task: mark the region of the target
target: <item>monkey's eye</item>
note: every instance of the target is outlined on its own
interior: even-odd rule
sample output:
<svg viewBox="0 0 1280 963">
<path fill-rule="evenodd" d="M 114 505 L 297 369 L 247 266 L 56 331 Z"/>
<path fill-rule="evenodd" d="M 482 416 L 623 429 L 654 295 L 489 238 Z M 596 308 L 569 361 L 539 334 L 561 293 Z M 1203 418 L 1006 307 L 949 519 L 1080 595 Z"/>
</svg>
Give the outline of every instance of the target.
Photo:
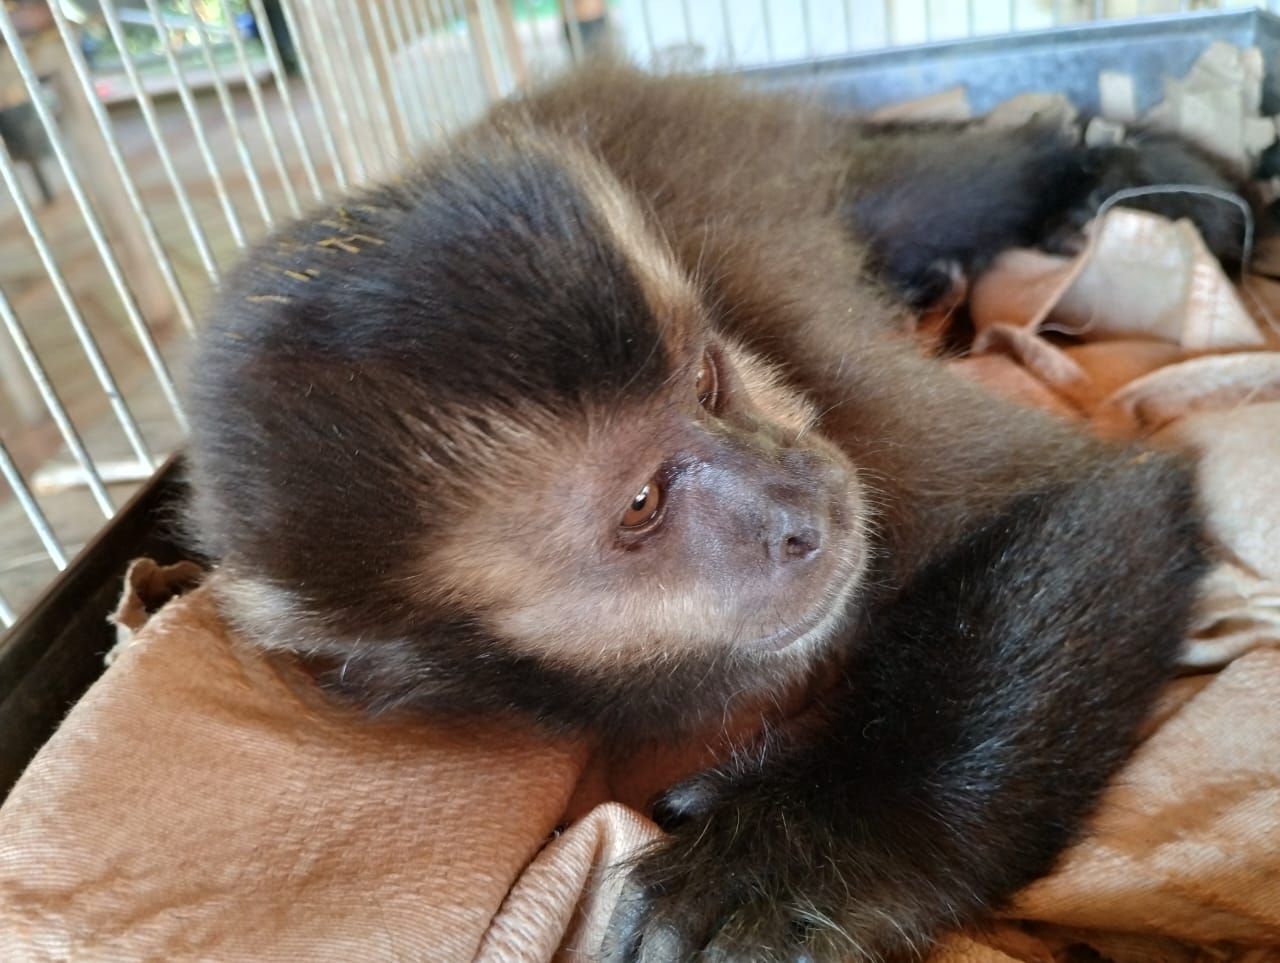
<svg viewBox="0 0 1280 963">
<path fill-rule="evenodd" d="M 634 497 L 622 517 L 621 524 L 623 528 L 633 529 L 642 527 L 652 522 L 656 517 L 662 505 L 662 491 L 656 479 L 652 479 Z"/>
<path fill-rule="evenodd" d="M 705 409 L 715 413 L 719 399 L 719 377 L 715 361 L 711 351 L 707 349 L 704 353 L 695 381 L 695 390 L 699 404 Z"/>
</svg>

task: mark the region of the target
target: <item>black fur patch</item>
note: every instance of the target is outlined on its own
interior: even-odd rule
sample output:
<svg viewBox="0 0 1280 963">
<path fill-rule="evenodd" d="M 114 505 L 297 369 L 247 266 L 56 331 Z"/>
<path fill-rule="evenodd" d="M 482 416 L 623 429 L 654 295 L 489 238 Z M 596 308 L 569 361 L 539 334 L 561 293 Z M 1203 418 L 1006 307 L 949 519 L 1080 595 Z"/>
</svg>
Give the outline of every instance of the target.
<svg viewBox="0 0 1280 963">
<path fill-rule="evenodd" d="M 646 396 L 669 375 L 669 361 L 642 289 L 562 162 L 547 149 L 499 137 L 437 159 L 412 177 L 296 223 L 258 247 L 227 281 L 191 364 L 192 460 L 197 494 L 194 526 L 206 551 L 233 566 L 290 587 L 296 598 L 326 614 L 338 635 L 392 637 L 417 630 L 420 616 L 395 590 L 404 565 L 417 561 L 433 526 L 451 521 L 438 510 L 475 479 L 475 439 L 492 435 L 492 419 L 517 421 L 529 411 L 570 412 L 631 394 Z"/>
</svg>

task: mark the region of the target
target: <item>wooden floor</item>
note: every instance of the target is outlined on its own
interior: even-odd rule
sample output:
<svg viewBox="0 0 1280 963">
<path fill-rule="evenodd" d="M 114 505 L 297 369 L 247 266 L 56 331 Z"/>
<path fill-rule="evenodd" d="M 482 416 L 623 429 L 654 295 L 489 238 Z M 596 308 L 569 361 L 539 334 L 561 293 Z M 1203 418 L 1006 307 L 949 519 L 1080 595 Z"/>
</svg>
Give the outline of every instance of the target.
<svg viewBox="0 0 1280 963">
<path fill-rule="evenodd" d="M 152 453 L 159 460 L 179 446 L 181 430 L 69 191 L 52 158 L 43 167 L 56 192 L 52 203 L 42 206 L 32 179 L 28 195 L 56 264 Z M 82 346 L 14 203 L 0 197 L 0 287 L 10 302 L 96 464 L 144 476 Z M 27 479 L 35 483 L 38 499 L 70 557 L 104 524 L 104 516 L 83 485 L 66 484 L 73 461 L 29 377 L 16 361 L 6 335 L 0 337 L 0 434 Z M 186 220 L 140 113 L 128 104 L 113 111 L 113 126 L 130 170 L 185 294 L 198 316 L 212 287 Z M 219 268 L 228 268 L 240 251 L 181 104 L 174 98 L 156 104 L 165 140 Z M 22 610 L 47 583 L 55 569 L 7 486 L 0 485 L 0 594 L 13 610 Z M 198 111 L 215 161 L 243 231 L 252 240 L 268 229 L 255 201 L 227 119 L 213 93 L 198 97 Z M 288 217 L 280 178 L 270 161 L 262 128 L 244 91 L 234 95 L 235 114 L 276 219 Z M 187 335 L 173 309 L 144 305 L 146 320 L 176 381 L 181 381 Z M 287 129 L 282 102 L 269 87 L 264 92 L 290 180 L 305 203 L 313 203 L 298 150 Z M 300 83 L 290 89 L 323 186 L 332 187 L 334 174 L 320 147 L 315 115 Z M 119 508 L 137 485 L 137 481 L 110 485 L 110 494 Z M 107 157 L 76 157 L 76 163 L 109 166 Z M 104 227 L 118 248 L 119 230 L 104 217 Z"/>
</svg>

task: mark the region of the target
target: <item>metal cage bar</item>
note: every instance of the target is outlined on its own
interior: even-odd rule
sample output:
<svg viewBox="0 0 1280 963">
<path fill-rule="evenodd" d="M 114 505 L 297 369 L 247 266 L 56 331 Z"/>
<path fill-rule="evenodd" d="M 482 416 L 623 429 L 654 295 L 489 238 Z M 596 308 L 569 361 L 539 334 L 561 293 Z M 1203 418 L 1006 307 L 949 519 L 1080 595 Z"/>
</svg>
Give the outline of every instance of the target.
<svg viewBox="0 0 1280 963">
<path fill-rule="evenodd" d="M 59 4 L 55 3 L 50 7 L 60 39 L 66 49 L 84 101 L 88 105 L 117 177 L 121 184 L 153 260 L 162 277 L 181 322 L 189 333 L 195 333 L 194 314 L 174 268 L 173 263 L 164 246 L 125 161 L 107 113 L 95 91 L 83 53 L 71 37 L 68 21 Z M 193 231 L 203 240 L 203 232 L 192 218 Z"/>
<path fill-rule="evenodd" d="M 197 34 L 200 41 L 198 46 L 231 135 L 231 141 L 264 225 L 269 228 L 275 224 L 275 218 L 254 159 L 248 147 L 221 67 L 217 62 L 208 31 L 198 16 L 195 20 Z M 149 4 L 154 5 L 158 0 L 148 0 Z"/>
<path fill-rule="evenodd" d="M 309 98 L 314 109 L 318 110 L 318 125 L 323 145 L 330 160 L 337 186 L 340 191 L 346 190 L 351 180 L 338 150 L 336 136 L 325 112 L 318 109 L 322 102 L 310 63 L 309 57 L 302 55 L 299 59 L 299 70 L 302 75 Z M 290 33 L 295 39 L 295 44 L 300 36 L 299 23 L 293 8 L 293 0 L 280 0 L 280 7 L 282 15 Z M 262 0 L 256 0 L 260 7 Z"/>
<path fill-rule="evenodd" d="M 237 29 L 231 29 L 230 34 L 245 85 L 251 99 L 268 152 L 286 199 L 288 210 L 295 217 L 302 213 L 298 197 L 288 173 L 281 150 L 263 100 L 260 86 L 250 63 L 243 39 Z M 224 19 L 231 20 L 230 8 L 226 0 L 217 0 Z"/>
<path fill-rule="evenodd" d="M 354 108 L 353 115 L 354 125 L 351 137 L 351 151 L 360 157 L 368 177 L 389 169 L 394 162 L 394 151 L 388 153 L 384 138 L 374 119 L 375 112 L 365 81 L 364 71 L 359 66 L 359 58 L 352 46 L 342 11 L 350 14 L 354 5 L 327 0 L 324 8 L 337 29 L 333 31 L 336 43 L 336 52 L 344 69 L 338 72 L 330 71 L 329 78 L 334 100 L 349 101 Z M 319 48 L 327 51 L 327 43 L 320 43 Z"/>
<path fill-rule="evenodd" d="M 443 11 L 434 0 L 428 4 L 406 0 L 411 16 L 411 28 L 414 32 L 416 49 L 420 52 L 424 73 L 429 81 L 427 88 L 427 101 L 442 112 L 448 110 L 448 126 L 461 123 L 464 115 L 462 105 L 463 99 L 458 73 L 444 61 L 448 58 L 435 57 L 431 41 L 433 35 L 432 17 L 443 18 Z M 437 129 L 446 125 L 437 121 Z"/>
<path fill-rule="evenodd" d="M 31 103 L 44 129 L 44 133 L 76 203 L 77 208 L 127 316 L 134 333 L 151 369 L 172 409 L 174 417 L 185 429 L 185 419 L 172 375 L 142 315 L 121 268 L 72 164 L 51 110 L 43 97 L 35 96 Z M 17 31 L 7 11 L 0 7 L 0 36 L 9 47 L 19 73 L 29 89 L 39 91 L 39 82 L 21 45 Z M 142 443 L 140 461 L 154 469 L 156 464 Z M 38 245 L 44 241 L 38 230 L 32 236 Z"/>
<path fill-rule="evenodd" d="M 412 152 L 416 143 L 414 128 L 404 93 L 395 81 L 394 72 L 394 64 L 386 24 L 384 20 L 381 5 L 372 5 L 368 7 L 374 41 L 377 45 L 377 53 L 384 66 L 388 87 L 387 96 L 394 105 L 397 128 L 400 133 L 400 145 L 406 154 Z M 377 79 L 376 64 L 374 66 L 375 85 Z M 391 123 L 388 112 L 387 123 Z"/>
<path fill-rule="evenodd" d="M 0 474 L 16 497 L 21 505 L 27 518 L 50 560 L 58 570 L 65 569 L 68 560 L 67 554 L 5 445 L 0 442 Z"/>
<path fill-rule="evenodd" d="M 134 454 L 142 463 L 153 464 L 152 456 L 135 419 L 92 334 L 50 247 L 23 192 L 7 148 L 0 146 L 0 177 L 14 202 L 20 217 L 36 251 L 42 267 L 72 327 L 94 375 L 103 391 Z"/>
<path fill-rule="evenodd" d="M 270 65 L 276 89 L 284 106 L 284 112 L 313 198 L 318 201 L 324 198 L 312 152 L 298 120 L 296 105 L 288 81 L 287 74 L 278 49 L 275 35 L 262 0 L 249 0 Z"/>
<path fill-rule="evenodd" d="M 348 109 L 343 88 L 339 86 L 334 62 L 326 43 L 317 43 L 316 48 L 320 68 L 326 79 L 326 87 L 330 96 L 327 101 L 317 97 L 316 104 L 317 110 L 331 103 L 337 116 L 337 130 L 344 142 L 347 149 L 346 156 L 350 161 L 353 178 L 357 183 L 365 181 L 368 176 L 368 169 L 353 129 L 351 113 Z"/>
<path fill-rule="evenodd" d="M 388 63 L 394 65 L 396 56 L 399 56 L 405 78 L 403 82 L 410 95 L 408 99 L 412 101 L 410 124 L 413 132 L 410 142 L 412 146 L 430 135 L 432 124 L 431 112 L 428 106 L 427 92 L 432 84 L 426 73 L 426 64 L 415 54 L 406 25 L 409 19 L 404 0 L 390 0 L 386 6 L 389 17 L 390 44 L 394 49 L 388 56 Z M 395 79 L 399 87 L 401 76 L 398 72 Z"/>
<path fill-rule="evenodd" d="M 154 103 L 146 89 L 135 62 L 126 49 L 122 48 L 122 64 L 134 93 L 135 100 L 142 114 L 164 172 L 172 189 L 202 264 L 211 283 L 218 283 L 219 270 L 207 236 L 196 215 L 189 194 L 178 173 L 171 153 L 162 132 Z M 103 5 L 104 22 L 116 44 L 124 44 L 122 29 L 112 3 Z M 71 46 L 69 35 L 62 33 L 63 45 Z"/>
<path fill-rule="evenodd" d="M 61 437 L 83 472 L 90 493 L 105 519 L 114 515 L 115 507 L 94 462 L 59 397 L 53 383 L 4 292 L 0 288 L 0 318 L 43 402 Z"/>
<path fill-rule="evenodd" d="M 244 247 L 247 241 L 239 214 L 231 199 L 226 183 L 215 160 L 186 75 L 177 58 L 169 46 L 164 45 L 164 54 L 175 83 L 175 88 L 186 114 L 206 171 L 213 185 L 230 231 L 238 247 Z M 103 10 L 109 23 L 114 21 L 116 28 L 114 32 L 123 62 L 132 58 L 113 4 L 104 5 Z M 145 0 L 156 32 L 163 35 L 164 26 L 156 0 Z"/>
</svg>

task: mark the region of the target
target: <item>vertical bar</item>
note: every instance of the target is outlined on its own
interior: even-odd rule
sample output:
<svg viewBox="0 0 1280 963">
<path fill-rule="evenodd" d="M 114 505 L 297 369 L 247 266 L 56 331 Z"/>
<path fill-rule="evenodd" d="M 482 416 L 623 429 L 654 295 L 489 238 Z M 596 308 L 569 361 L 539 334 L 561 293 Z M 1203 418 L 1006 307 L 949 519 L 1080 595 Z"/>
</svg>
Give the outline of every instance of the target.
<svg viewBox="0 0 1280 963">
<path fill-rule="evenodd" d="M 287 74 L 276 45 L 276 39 L 262 0 L 250 0 L 252 10 L 274 76 L 277 93 L 283 102 L 292 137 L 298 150 L 308 184 L 315 200 L 322 201 L 323 193 L 310 149 L 300 125 Z"/>
<path fill-rule="evenodd" d="M 1104 19 L 1104 0 L 1094 0 L 1093 7 L 1093 20 L 1100 20 Z"/>
<path fill-rule="evenodd" d="M 67 566 L 67 556 L 56 535 L 27 484 L 21 475 L 6 446 L 0 441 L 0 473 L 15 495 L 27 518 L 50 559 L 60 572 Z"/>
<path fill-rule="evenodd" d="M 411 0 L 403 0 L 406 5 L 406 21 L 415 33 L 415 45 L 421 55 L 419 59 L 430 96 L 426 98 L 429 105 L 440 112 L 440 119 L 432 119 L 438 131 L 459 124 L 463 115 L 460 98 L 451 88 L 452 80 L 449 69 L 443 61 L 436 58 L 430 39 L 432 35 L 431 19 L 432 13 L 429 8 L 424 11 Z M 445 123 L 444 112 L 447 108 L 449 123 Z"/>
<path fill-rule="evenodd" d="M 767 56 L 769 63 L 775 62 L 775 41 L 770 6 L 770 0 L 762 0 L 762 20 L 765 32 Z"/>
<path fill-rule="evenodd" d="M 495 99 L 490 95 L 484 74 L 483 54 L 480 49 L 485 41 L 484 35 L 477 37 L 473 35 L 470 19 L 466 15 L 465 5 L 470 2 L 478 7 L 478 0 L 445 0 L 452 13 L 455 23 L 459 24 L 465 32 L 465 42 L 462 46 L 462 50 L 474 52 L 474 56 L 470 58 L 474 78 L 477 82 L 479 90 L 486 104 Z"/>
<path fill-rule="evenodd" d="M 423 88 L 430 85 L 423 80 L 423 67 L 410 44 L 404 21 L 401 16 L 402 0 L 389 0 L 387 7 L 390 17 L 390 32 L 401 67 L 405 75 L 405 83 L 411 96 L 413 108 L 410 122 L 413 135 L 411 143 L 416 146 L 420 139 L 425 139 L 430 133 L 432 120 Z"/>
<path fill-rule="evenodd" d="M 461 54 L 455 57 L 454 52 L 452 22 L 464 20 L 453 0 L 429 0 L 429 8 L 438 14 L 438 22 L 446 40 L 447 48 L 442 48 L 445 55 L 441 73 L 452 73 L 455 84 L 457 115 L 460 120 L 466 116 L 465 105 L 469 104 L 473 84 L 483 91 L 485 83 L 479 73 L 479 64 L 472 62 L 473 72 L 469 78 L 463 63 L 465 56 L 468 44 L 460 45 Z M 436 31 L 432 30 L 432 37 L 436 36 Z M 466 40 L 470 41 L 469 32 Z"/>
<path fill-rule="evenodd" d="M 643 24 L 651 64 L 656 60 L 657 49 L 650 5 L 650 0 L 641 0 L 641 5 Z M 571 4 L 573 0 L 564 0 L 565 3 Z"/>
<path fill-rule="evenodd" d="M 686 44 L 692 46 L 694 43 L 694 34 L 690 4 L 690 0 L 682 0 L 681 5 L 684 32 Z"/>
<path fill-rule="evenodd" d="M 9 47 L 13 61 L 32 98 L 31 102 L 44 128 L 44 132 L 81 216 L 125 311 L 128 320 L 179 426 L 185 431 L 187 425 L 172 377 L 119 266 L 66 152 L 62 137 L 48 104 L 40 94 L 39 83 L 6 9 L 0 6 L 0 36 Z M 155 466 L 148 451 L 140 460 L 150 468 Z M 9 175 L 13 174 L 11 161 L 5 149 L 5 160 Z M 45 242 L 41 233 L 32 237 L 38 246 Z M 30 214 L 24 195 L 19 206 L 25 206 Z"/>
<path fill-rule="evenodd" d="M 96 92 L 80 47 L 72 33 L 60 3 L 53 3 L 49 7 L 84 98 L 94 118 L 98 131 L 104 142 L 113 167 L 141 229 L 149 251 L 164 281 L 181 322 L 188 333 L 195 333 L 195 323 L 193 313 L 172 264 L 126 164 L 110 121 Z"/>
<path fill-rule="evenodd" d="M 805 54 L 806 58 L 812 60 L 814 57 L 814 41 L 811 14 L 810 4 L 809 0 L 801 0 L 800 8 L 805 46 Z"/>
<path fill-rule="evenodd" d="M 198 110 L 184 72 L 169 44 L 164 42 L 163 47 L 166 59 L 175 81 L 177 92 L 185 110 L 204 164 L 214 188 L 233 238 L 238 247 L 245 247 L 246 239 L 239 217 L 211 151 Z M 145 0 L 159 38 L 163 38 L 166 32 L 156 0 Z M 113 2 L 102 5 L 103 14 L 110 20 L 117 18 Z M 128 56 L 125 52 L 125 40 L 122 30 L 116 44 L 121 47 L 121 57 Z"/>
<path fill-rule="evenodd" d="M 310 56 L 302 47 L 304 35 L 299 31 L 298 23 L 292 8 L 293 0 L 280 0 L 281 10 L 298 54 L 298 62 L 309 100 L 321 134 L 321 139 L 332 168 L 338 190 L 345 192 L 349 184 L 349 179 L 342 159 L 338 151 L 333 130 L 329 122 L 327 109 L 319 93 L 310 64 Z M 260 0 L 253 0 L 261 6 Z"/>
<path fill-rule="evenodd" d="M 429 4 L 424 7 L 421 0 L 405 0 L 410 27 L 415 33 L 415 43 L 420 53 L 425 75 L 429 82 L 429 104 L 440 113 L 440 119 L 436 121 L 437 127 L 442 130 L 458 124 L 462 116 L 460 95 L 456 91 L 457 80 L 450 65 L 445 63 L 446 57 L 441 56 L 434 43 L 433 18 L 442 19 L 444 15 Z M 448 124 L 444 119 L 444 111 L 447 107 L 449 117 Z"/>
<path fill-rule="evenodd" d="M 345 139 L 347 151 L 353 170 L 354 179 L 358 182 L 365 182 L 368 176 L 363 157 L 354 135 L 344 93 L 338 86 L 334 64 L 330 55 L 327 42 L 318 33 L 318 27 L 313 23 L 310 39 L 314 40 L 314 45 L 320 62 L 319 66 L 331 95 L 333 108 L 337 114 L 339 134 Z M 316 99 L 314 108 L 318 114 L 324 114 L 328 109 L 329 105 L 324 99 Z M 294 23 L 289 28 L 294 31 Z M 301 37 L 300 33 L 293 36 Z"/>
<path fill-rule="evenodd" d="M 387 145 L 388 170 L 398 169 L 403 159 L 400 145 L 397 141 L 389 107 L 392 92 L 384 90 L 377 66 L 374 49 L 370 42 L 361 11 L 362 5 L 376 18 L 379 4 L 343 4 L 354 22 L 354 46 L 363 53 L 367 79 L 370 85 L 376 120 L 379 128 L 379 135 Z M 385 62 L 388 72 L 387 79 L 390 83 L 390 64 L 388 58 Z M 404 148 L 409 149 L 407 140 Z"/>
<path fill-rule="evenodd" d="M 269 228 L 274 225 L 274 216 L 258 173 L 254 159 L 245 141 L 232 98 L 213 53 L 212 44 L 206 27 L 201 17 L 195 14 L 193 9 L 192 19 L 199 39 L 199 46 L 206 68 L 210 74 L 214 89 L 231 133 L 234 147 L 264 225 Z M 149 5 L 157 0 L 148 0 Z"/>
<path fill-rule="evenodd" d="M 483 0 L 483 13 L 492 21 L 504 56 L 505 66 L 512 81 L 512 88 L 517 89 L 526 85 L 529 79 L 529 75 L 523 48 L 516 25 L 513 0 Z"/>
<path fill-rule="evenodd" d="M 720 0 L 721 14 L 725 36 L 725 52 L 727 60 L 727 66 L 732 67 L 736 66 L 736 59 L 732 20 L 730 15 L 729 0 Z"/>
<path fill-rule="evenodd" d="M 975 11 L 974 0 L 966 0 L 966 33 L 967 37 L 972 38 L 976 36 L 976 15 Z"/>
<path fill-rule="evenodd" d="M 25 227 L 34 244 L 38 257 L 75 332 L 97 379 L 108 399 L 134 454 L 140 461 L 149 462 L 151 456 L 139 430 L 108 367 L 71 294 L 64 277 L 50 251 L 19 182 L 7 149 L 0 143 L 0 175 L 16 206 Z M 0 18 L 8 19 L 8 14 L 0 6 Z"/>
<path fill-rule="evenodd" d="M 2 594 L 0 594 L 0 626 L 7 629 L 16 623 L 16 615 L 13 609 Z"/>
<path fill-rule="evenodd" d="M 120 24 L 113 3 L 103 5 L 104 20 L 121 56 L 123 65 L 134 91 L 135 99 L 142 113 L 167 179 L 174 194 L 203 266 L 211 283 L 216 285 L 219 279 L 219 271 L 209 243 L 197 217 L 188 193 L 178 174 L 166 141 L 161 130 L 151 95 L 147 92 L 132 55 L 127 49 Z"/>
<path fill-rule="evenodd" d="M 844 0 L 843 7 L 843 17 L 846 41 L 846 51 L 851 53 L 854 49 L 854 36 L 853 25 L 852 0 Z"/>
<path fill-rule="evenodd" d="M 373 173 L 386 170 L 394 165 L 394 152 L 388 156 L 382 132 L 376 128 L 366 84 L 367 76 L 362 80 L 360 70 L 356 67 L 357 57 L 343 24 L 341 10 L 351 11 L 352 5 L 341 0 L 328 0 L 326 7 L 330 20 L 336 29 L 327 32 L 327 37 L 318 33 L 317 37 L 322 47 L 328 46 L 328 37 L 336 37 L 337 44 L 336 51 L 344 67 L 342 76 L 347 82 L 344 90 L 339 87 L 337 74 L 331 75 L 335 97 L 343 96 L 354 104 L 358 127 L 358 144 L 352 145 L 362 151 L 366 145 L 369 149 L 368 166 Z"/>
<path fill-rule="evenodd" d="M 535 7 L 530 6 L 527 24 L 535 59 L 539 65 L 540 69 L 545 70 L 546 62 L 546 56 L 545 45 Z"/>
<path fill-rule="evenodd" d="M 226 0 L 218 0 L 221 13 L 228 26 L 231 38 L 250 98 L 266 143 L 268 152 L 281 184 L 289 211 L 295 217 L 300 216 L 301 208 L 263 100 L 259 84 L 249 60 L 240 31 Z"/>
<path fill-rule="evenodd" d="M 17 349 L 25 368 L 69 451 L 84 472 L 89 491 L 106 518 L 111 518 L 116 510 L 93 460 L 68 415 L 49 377 L 4 292 L 0 289 L 0 319 Z"/>
<path fill-rule="evenodd" d="M 1054 27 L 1060 26 L 1064 23 L 1062 0 L 1052 0 L 1051 5 L 1051 15 Z"/>
<path fill-rule="evenodd" d="M 478 59 L 488 99 L 493 100 L 505 95 L 513 86 L 511 64 L 506 55 L 500 24 L 496 22 L 492 5 L 488 0 L 464 0 L 469 47 Z"/>
<path fill-rule="evenodd" d="M 405 151 L 412 155 L 416 142 L 413 125 L 406 102 L 407 98 L 396 81 L 395 66 L 386 28 L 382 18 L 382 8 L 380 4 L 371 4 L 368 9 L 372 21 L 374 37 L 385 72 L 386 82 L 392 89 L 385 92 L 385 97 L 389 97 L 395 104 L 398 123 Z"/>
<path fill-rule="evenodd" d="M 1009 22 L 1009 28 L 1010 32 L 1016 31 L 1017 27 L 1017 5 L 1016 0 L 1009 0 L 1008 8 Z"/>
<path fill-rule="evenodd" d="M 576 63 L 581 63 L 584 58 L 584 47 L 581 32 L 581 27 L 577 17 L 574 0 L 562 0 L 561 4 L 567 28 L 572 59 Z M 647 0 L 645 0 L 645 7 L 647 13 Z"/>
<path fill-rule="evenodd" d="M 933 13 L 931 0 L 923 0 L 924 25 L 926 42 L 934 40 L 934 32 Z"/>
</svg>

